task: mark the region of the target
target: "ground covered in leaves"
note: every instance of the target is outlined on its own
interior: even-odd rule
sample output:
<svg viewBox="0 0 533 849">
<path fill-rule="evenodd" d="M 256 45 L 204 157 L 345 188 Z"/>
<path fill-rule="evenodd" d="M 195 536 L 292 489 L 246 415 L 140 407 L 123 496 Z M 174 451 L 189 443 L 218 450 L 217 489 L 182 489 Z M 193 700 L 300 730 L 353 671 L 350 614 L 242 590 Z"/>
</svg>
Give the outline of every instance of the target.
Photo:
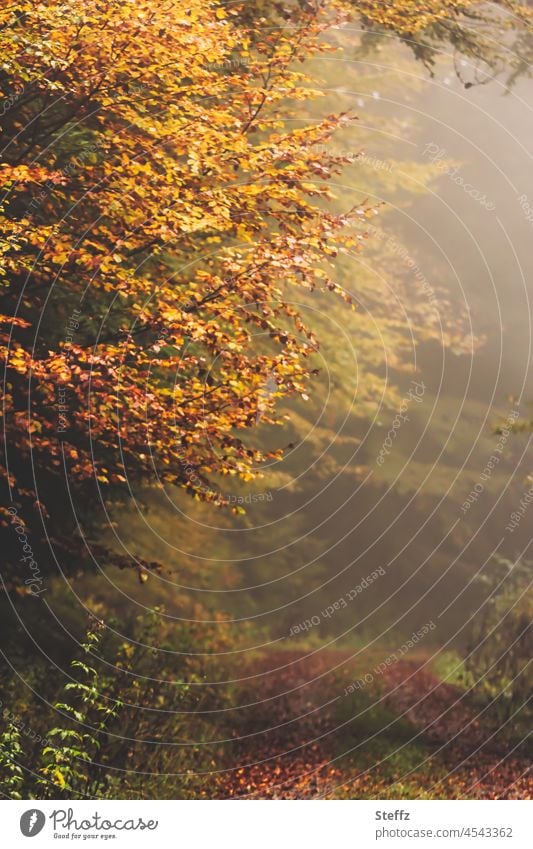
<svg viewBox="0 0 533 849">
<path fill-rule="evenodd" d="M 370 667 L 368 657 L 349 651 L 312 650 L 307 652 L 269 651 L 241 670 L 238 707 L 232 714 L 231 766 L 219 774 L 217 796 L 225 798 L 295 799 L 326 798 L 440 798 L 523 799 L 532 797 L 533 779 L 526 745 L 508 722 L 503 732 L 489 708 L 476 704 L 465 688 L 441 681 L 425 656 L 412 656 L 389 667 L 384 674 L 350 692 L 349 683 L 360 680 Z"/>
</svg>

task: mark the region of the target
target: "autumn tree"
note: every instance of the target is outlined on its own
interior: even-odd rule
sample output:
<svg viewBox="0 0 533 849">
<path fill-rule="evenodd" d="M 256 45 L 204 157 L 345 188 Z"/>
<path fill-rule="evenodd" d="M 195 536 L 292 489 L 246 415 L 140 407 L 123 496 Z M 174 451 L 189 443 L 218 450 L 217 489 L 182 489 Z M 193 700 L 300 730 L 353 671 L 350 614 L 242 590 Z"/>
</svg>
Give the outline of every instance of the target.
<svg viewBox="0 0 533 849">
<path fill-rule="evenodd" d="M 351 7 L 355 9 L 367 35 L 366 43 L 375 43 L 375 37 L 392 35 L 399 37 L 432 74 L 439 53 L 447 52 L 453 55 L 457 75 L 466 88 L 486 83 L 502 72 L 507 74 L 509 86 L 519 76 L 530 73 L 533 50 L 532 28 L 533 14 L 530 6 L 518 0 L 497 0 L 489 4 L 473 0 L 395 0 L 386 3 L 381 0 L 351 0 Z M 461 60 L 467 60 L 467 68 L 461 67 Z"/>
<path fill-rule="evenodd" d="M 328 178 L 341 167 L 341 158 L 324 154 L 324 143 L 343 120 L 342 116 L 304 125 L 287 123 L 287 105 L 316 95 L 297 61 L 326 48 L 320 34 L 333 17 L 316 5 L 295 6 L 283 28 L 257 16 L 252 22 L 235 6 L 224 8 L 209 0 L 155 2 L 151 0 L 48 0 L 5 5 L 0 13 L 1 71 L 1 203 L 3 402 L 4 473 L 7 485 L 1 510 L 7 586 L 23 585 L 27 575 L 19 560 L 22 540 L 45 572 L 62 551 L 73 569 L 90 557 L 83 530 L 95 520 L 99 500 L 121 497 L 135 481 L 182 486 L 193 496 L 220 504 L 225 501 L 213 476 L 236 475 L 249 480 L 265 457 L 247 433 L 256 422 L 260 403 L 262 423 L 273 421 L 276 398 L 305 391 L 316 341 L 293 304 L 297 287 L 339 289 L 329 276 L 327 263 L 341 250 L 357 247 L 347 229 L 348 219 L 327 212 Z"/>
</svg>

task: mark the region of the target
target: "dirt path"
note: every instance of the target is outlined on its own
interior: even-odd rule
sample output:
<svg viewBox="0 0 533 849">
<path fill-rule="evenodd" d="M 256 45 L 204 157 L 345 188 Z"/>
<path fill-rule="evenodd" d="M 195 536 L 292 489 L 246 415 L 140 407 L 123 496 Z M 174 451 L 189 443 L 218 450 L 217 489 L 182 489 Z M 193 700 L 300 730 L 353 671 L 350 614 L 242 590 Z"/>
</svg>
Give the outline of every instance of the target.
<svg viewBox="0 0 533 849">
<path fill-rule="evenodd" d="M 440 683 L 432 672 L 419 668 L 423 661 L 414 662 L 402 661 L 389 669 L 380 684 L 382 703 L 393 717 L 403 715 L 412 727 L 412 737 L 426 749 L 427 755 L 421 757 L 417 748 L 415 768 L 389 774 L 373 764 L 382 759 L 371 716 L 367 716 L 369 732 L 360 721 L 355 732 L 355 742 L 366 748 L 366 756 L 343 758 L 341 753 L 354 745 L 354 730 L 347 725 L 339 729 L 339 698 L 349 680 L 349 652 L 321 651 L 303 660 L 296 652 L 269 652 L 247 672 L 254 674 L 253 684 L 241 693 L 240 704 L 249 706 L 235 712 L 234 744 L 232 762 L 236 767 L 222 777 L 217 795 L 225 798 L 304 799 L 329 797 L 343 784 L 350 788 L 347 795 L 353 798 L 382 796 L 390 786 L 390 798 L 399 798 L 398 787 L 408 778 L 425 793 L 444 798 L 532 798 L 533 781 L 529 764 L 524 755 L 517 752 L 508 756 L 508 744 L 491 733 L 454 686 Z M 376 755 L 366 741 L 374 736 Z"/>
<path fill-rule="evenodd" d="M 225 797 L 242 797 L 272 799 L 309 799 L 324 795 L 333 783 L 339 783 L 341 772 L 330 764 L 331 757 L 326 737 L 325 741 L 318 739 L 332 727 L 334 720 L 332 708 L 317 709 L 327 698 L 328 687 L 339 686 L 333 683 L 335 676 L 327 671 L 342 659 L 340 653 L 324 652 L 302 661 L 296 652 L 271 652 L 253 667 L 253 673 L 259 676 L 252 687 L 243 692 L 240 703 L 257 702 L 242 712 L 235 736 L 244 738 L 237 742 L 236 750 L 239 766 L 222 780 L 219 793 Z"/>
<path fill-rule="evenodd" d="M 525 753 L 525 746 L 511 745 L 500 732 L 489 710 L 475 710 L 457 687 L 439 682 L 432 672 L 406 661 L 389 668 L 385 681 L 387 706 L 396 713 L 403 714 L 433 747 L 434 753 L 449 771 L 449 785 L 461 785 L 461 795 L 472 798 L 530 799 L 533 795 L 533 777 L 530 760 Z"/>
</svg>

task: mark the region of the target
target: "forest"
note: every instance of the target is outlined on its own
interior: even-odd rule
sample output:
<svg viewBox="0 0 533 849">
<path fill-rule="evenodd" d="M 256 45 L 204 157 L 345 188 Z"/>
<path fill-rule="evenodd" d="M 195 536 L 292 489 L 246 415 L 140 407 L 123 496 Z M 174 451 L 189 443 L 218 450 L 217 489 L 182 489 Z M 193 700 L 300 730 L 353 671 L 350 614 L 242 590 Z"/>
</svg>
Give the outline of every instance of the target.
<svg viewBox="0 0 533 849">
<path fill-rule="evenodd" d="M 513 0 L 288 0 L 38 0 L 0 3 L 0 346 L 2 353 L 0 799 L 531 799 L 531 515 L 533 498 L 531 340 L 531 169 L 533 6 Z"/>
</svg>

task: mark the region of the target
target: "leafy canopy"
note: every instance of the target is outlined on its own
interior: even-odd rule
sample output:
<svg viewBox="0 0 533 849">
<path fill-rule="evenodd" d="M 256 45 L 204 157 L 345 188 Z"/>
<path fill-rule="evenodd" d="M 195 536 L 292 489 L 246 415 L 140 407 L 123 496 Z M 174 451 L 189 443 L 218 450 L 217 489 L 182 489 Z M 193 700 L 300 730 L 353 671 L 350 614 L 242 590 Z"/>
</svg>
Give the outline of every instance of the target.
<svg viewBox="0 0 533 849">
<path fill-rule="evenodd" d="M 316 95 L 296 61 L 328 47 L 319 39 L 331 16 L 295 7 L 289 26 L 274 26 L 259 16 L 249 23 L 237 7 L 225 9 L 208 0 L 189 3 L 109 0 L 48 1 L 19 3 L 0 12 L 1 88 L 3 92 L 0 241 L 2 256 L 2 352 L 5 358 L 4 435 L 9 449 L 4 462 L 11 496 L 27 529 L 54 537 L 56 517 L 64 532 L 70 496 L 89 503 L 103 486 L 116 493 L 136 480 L 183 486 L 196 497 L 220 503 L 225 500 L 209 477 L 213 473 L 250 479 L 266 455 L 243 434 L 258 421 L 271 422 L 277 397 L 304 392 L 316 341 L 293 305 L 295 287 L 340 289 L 329 277 L 328 265 L 336 254 L 357 244 L 345 229 L 349 217 L 327 212 L 328 181 L 343 159 L 323 152 L 323 145 L 343 119 L 332 117 L 303 126 L 287 122 L 287 105 Z M 5 534 L 11 539 L 10 518 L 4 509 Z M 63 536 L 60 545 L 77 547 Z"/>
</svg>

